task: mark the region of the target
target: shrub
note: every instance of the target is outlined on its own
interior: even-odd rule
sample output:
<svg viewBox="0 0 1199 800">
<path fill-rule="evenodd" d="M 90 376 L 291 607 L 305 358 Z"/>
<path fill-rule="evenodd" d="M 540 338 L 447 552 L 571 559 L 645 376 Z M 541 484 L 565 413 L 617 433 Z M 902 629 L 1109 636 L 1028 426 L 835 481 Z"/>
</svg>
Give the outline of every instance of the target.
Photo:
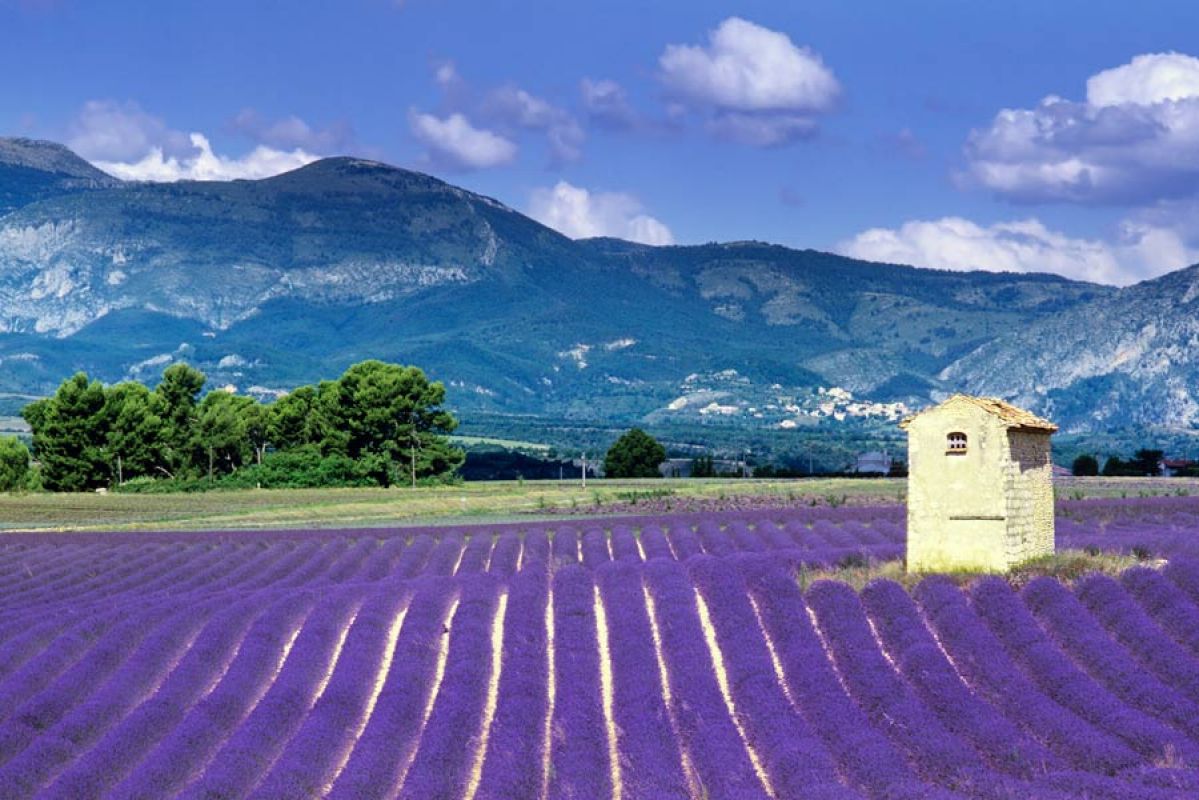
<svg viewBox="0 0 1199 800">
<path fill-rule="evenodd" d="M 342 486 L 371 486 L 380 483 L 377 476 L 371 474 L 373 465 L 361 462 L 339 454 L 323 456 L 314 448 L 300 448 L 293 450 L 268 454 L 261 464 L 247 467 L 222 478 L 219 483 L 228 488 L 320 488 Z"/>
<path fill-rule="evenodd" d="M 318 488 L 368 486 L 379 485 L 379 480 L 372 472 L 372 464 L 354 460 L 342 455 L 323 456 L 313 448 L 300 448 L 295 450 L 267 454 L 262 463 L 245 467 L 235 472 L 219 476 L 212 480 L 206 478 L 160 479 L 139 478 L 128 481 L 115 489 L 122 492 L 143 493 L 188 492 L 215 489 L 278 488 Z"/>
</svg>

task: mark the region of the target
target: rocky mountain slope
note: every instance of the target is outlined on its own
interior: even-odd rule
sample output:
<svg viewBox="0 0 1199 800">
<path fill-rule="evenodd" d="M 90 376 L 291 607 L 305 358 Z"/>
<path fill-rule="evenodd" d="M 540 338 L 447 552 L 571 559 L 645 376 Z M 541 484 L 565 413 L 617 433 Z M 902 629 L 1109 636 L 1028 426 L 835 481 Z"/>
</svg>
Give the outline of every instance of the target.
<svg viewBox="0 0 1199 800">
<path fill-rule="evenodd" d="M 419 173 L 359 159 L 333 158 L 263 181 L 126 184 L 101 173 L 57 144 L 0 139 L 0 392 L 43 394 L 77 368 L 106 379 L 153 378 L 172 360 L 187 359 L 216 381 L 265 395 L 336 373 L 367 356 L 419 364 L 449 384 L 452 403 L 466 411 L 610 422 L 687 419 L 772 428 L 806 426 L 824 419 L 891 418 L 948 390 L 990 391 L 1057 414 L 1070 426 L 1108 426 L 1130 422 L 1187 424 L 1199 414 L 1186 384 L 1194 327 L 1189 271 L 1121 291 L 1053 276 L 948 272 L 878 264 L 753 242 L 654 248 L 611 239 L 572 241 L 501 204 Z M 1110 320 L 1104 331 L 1088 330 L 1094 319 Z M 1169 312 L 1155 303 L 1158 296 L 1173 297 Z M 1168 340 L 1175 349 L 1164 361 L 1161 348 Z"/>
<path fill-rule="evenodd" d="M 946 384 L 971 386 L 976 391 L 1008 397 L 1065 421 L 1068 430 L 1101 430 L 1133 424 L 1187 428 L 1199 424 L 1199 266 L 1194 266 L 1120 290 L 1083 305 L 1037 320 L 977 348 L 942 371 L 938 377 Z"/>
<path fill-rule="evenodd" d="M 20 138 L 0 138 L 0 216 L 37 200 L 72 192 L 84 191 L 90 189 L 116 187 L 121 181 L 102 172 L 60 144 Z"/>
</svg>

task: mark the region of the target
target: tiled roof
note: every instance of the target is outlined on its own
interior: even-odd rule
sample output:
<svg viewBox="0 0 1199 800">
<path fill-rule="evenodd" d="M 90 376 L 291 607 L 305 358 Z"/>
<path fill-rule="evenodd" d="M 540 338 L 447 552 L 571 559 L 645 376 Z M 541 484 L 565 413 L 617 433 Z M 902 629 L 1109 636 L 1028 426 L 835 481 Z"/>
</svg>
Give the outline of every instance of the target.
<svg viewBox="0 0 1199 800">
<path fill-rule="evenodd" d="M 1059 430 L 1057 425 L 1028 411 L 997 398 L 972 396 L 964 394 L 955 394 L 942 403 L 907 417 L 899 425 L 906 429 L 914 417 L 955 403 L 969 403 L 999 418 L 1005 427 L 1032 430 L 1046 431 L 1051 433 Z"/>
</svg>

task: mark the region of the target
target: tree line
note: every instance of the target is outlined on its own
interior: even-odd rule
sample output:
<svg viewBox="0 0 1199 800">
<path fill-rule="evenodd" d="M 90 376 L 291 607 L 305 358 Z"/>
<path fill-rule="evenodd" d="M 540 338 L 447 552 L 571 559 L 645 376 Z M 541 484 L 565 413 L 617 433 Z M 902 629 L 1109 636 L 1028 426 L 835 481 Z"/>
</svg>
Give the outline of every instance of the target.
<svg viewBox="0 0 1199 800">
<path fill-rule="evenodd" d="M 1076 476 L 1092 476 L 1101 475 L 1111 477 L 1126 477 L 1157 476 L 1161 474 L 1164 450 L 1143 448 L 1136 451 L 1132 457 L 1126 459 L 1114 455 L 1106 458 L 1101 469 L 1098 457 L 1090 454 L 1079 455 L 1072 463 L 1072 473 Z M 1175 473 L 1193 477 L 1196 471 L 1194 467 L 1189 467 Z"/>
<path fill-rule="evenodd" d="M 108 386 L 80 371 L 63 382 L 52 396 L 30 403 L 21 411 L 32 432 L 33 471 L 29 450 L 16 437 L 0 437 L 0 491 L 31 489 L 72 492 L 111 488 L 126 491 L 185 491 L 218 488 L 298 488 L 340 486 L 383 486 L 458 479 L 467 455 L 446 438 L 459 423 L 442 405 L 446 396 L 443 383 L 430 381 L 420 368 L 369 360 L 352 365 L 339 378 L 299 387 L 269 403 L 219 389 L 202 394 L 207 380 L 203 372 L 184 363 L 169 365 L 154 388 L 133 380 Z M 659 478 L 667 449 L 644 430 L 635 427 L 618 438 L 603 455 L 604 475 L 613 478 Z M 491 455 L 487 463 L 466 471 L 466 478 L 492 478 L 505 467 L 522 477 L 559 478 L 574 464 L 511 454 Z M 692 459 L 692 477 L 721 477 L 714 457 L 706 455 Z M 808 473 L 764 466 L 754 468 L 754 477 L 799 477 Z"/>
<path fill-rule="evenodd" d="M 218 483 L 233 486 L 265 486 L 392 485 L 452 477 L 465 455 L 446 438 L 458 422 L 442 405 L 446 394 L 442 383 L 430 381 L 420 368 L 370 360 L 352 365 L 338 378 L 300 387 L 268 404 L 218 389 L 200 396 L 207 376 L 185 363 L 170 365 L 154 389 L 133 380 L 107 386 L 81 372 L 65 380 L 53 395 L 27 405 L 21 413 L 32 429 L 32 447 L 41 487 L 53 491 L 83 491 L 112 486 L 144 487 L 153 482 L 165 488 L 202 488 Z"/>
</svg>

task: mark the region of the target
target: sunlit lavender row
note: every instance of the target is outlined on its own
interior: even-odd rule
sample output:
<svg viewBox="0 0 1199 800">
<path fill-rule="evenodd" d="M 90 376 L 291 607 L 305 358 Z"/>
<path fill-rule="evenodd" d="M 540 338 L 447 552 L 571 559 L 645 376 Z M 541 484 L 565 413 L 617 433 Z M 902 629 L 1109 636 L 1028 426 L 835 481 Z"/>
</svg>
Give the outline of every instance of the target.
<svg viewBox="0 0 1199 800">
<path fill-rule="evenodd" d="M 798 582 L 798 568 L 900 558 L 903 545 L 903 508 L 825 508 L 396 530 L 49 535 L 8 538 L 0 553 L 0 797 L 376 798 L 1179 798 L 1199 795 L 1199 565 L 1187 557 L 1199 503 L 1184 497 L 1132 501 L 1067 503 L 1060 508 L 1059 537 L 1064 547 L 1147 548 L 1169 563 L 1066 583 L 1041 577 L 1016 590 L 997 577 L 962 587 L 930 577 L 909 592 L 897 583 L 876 580 L 859 593 L 839 582 Z"/>
</svg>

